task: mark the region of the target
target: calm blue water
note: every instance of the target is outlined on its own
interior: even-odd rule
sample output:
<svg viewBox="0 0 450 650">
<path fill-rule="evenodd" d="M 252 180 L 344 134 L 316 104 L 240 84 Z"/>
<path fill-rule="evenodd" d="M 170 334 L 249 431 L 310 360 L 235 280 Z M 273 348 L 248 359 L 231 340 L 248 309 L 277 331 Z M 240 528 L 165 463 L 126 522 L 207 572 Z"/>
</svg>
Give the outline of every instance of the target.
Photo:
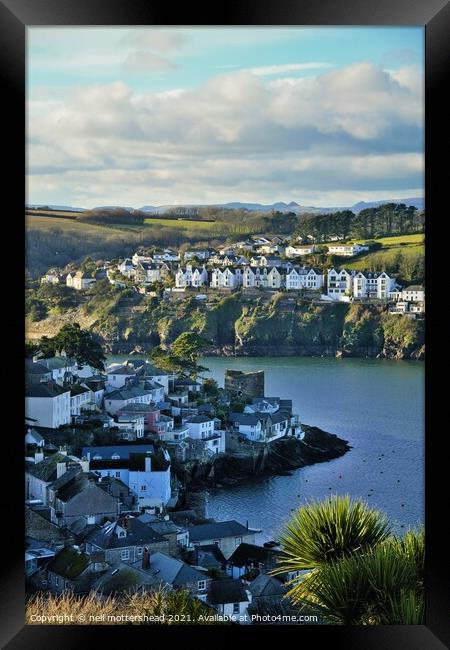
<svg viewBox="0 0 450 650">
<path fill-rule="evenodd" d="M 386 512 L 398 533 L 423 522 L 424 514 L 424 365 L 420 362 L 360 359 L 308 358 L 204 358 L 201 363 L 210 369 L 210 375 L 223 385 L 224 369 L 265 370 L 265 395 L 293 399 L 294 410 L 305 424 L 315 425 L 347 440 L 353 448 L 341 458 L 296 470 L 291 476 L 275 477 L 256 484 L 214 490 L 209 493 L 208 516 L 221 520 L 234 519 L 264 531 L 258 541 L 275 538 L 293 509 L 312 498 L 322 498 L 334 494 L 346 494 L 365 499 L 370 504 Z"/>
</svg>

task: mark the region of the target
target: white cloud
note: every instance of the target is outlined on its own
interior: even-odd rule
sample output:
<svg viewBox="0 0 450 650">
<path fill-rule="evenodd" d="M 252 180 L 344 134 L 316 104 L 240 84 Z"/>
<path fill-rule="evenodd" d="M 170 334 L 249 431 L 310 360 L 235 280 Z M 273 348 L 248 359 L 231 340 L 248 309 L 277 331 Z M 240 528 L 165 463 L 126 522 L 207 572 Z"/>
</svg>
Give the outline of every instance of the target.
<svg viewBox="0 0 450 650">
<path fill-rule="evenodd" d="M 175 89 L 170 91 L 137 95 L 123 82 L 74 88 L 64 97 L 46 99 L 45 88 L 30 98 L 28 128 L 29 201 L 99 205 L 112 202 L 126 204 L 252 200 L 271 202 L 275 198 L 302 200 L 303 196 L 363 195 L 367 198 L 380 191 L 387 197 L 405 194 L 404 188 L 422 187 L 423 163 L 422 139 L 423 103 L 422 80 L 417 69 L 410 66 L 390 74 L 373 64 L 362 63 L 307 78 L 276 79 L 265 84 L 258 75 L 245 70 L 217 75 L 195 90 Z M 43 187 L 51 196 L 42 197 Z"/>
<path fill-rule="evenodd" d="M 277 64 L 251 68 L 246 70 L 258 76 L 269 76 L 279 74 L 283 74 L 287 72 L 308 70 L 323 69 L 333 67 L 333 64 L 322 62 L 310 62 L 306 63 L 297 63 Z"/>
</svg>

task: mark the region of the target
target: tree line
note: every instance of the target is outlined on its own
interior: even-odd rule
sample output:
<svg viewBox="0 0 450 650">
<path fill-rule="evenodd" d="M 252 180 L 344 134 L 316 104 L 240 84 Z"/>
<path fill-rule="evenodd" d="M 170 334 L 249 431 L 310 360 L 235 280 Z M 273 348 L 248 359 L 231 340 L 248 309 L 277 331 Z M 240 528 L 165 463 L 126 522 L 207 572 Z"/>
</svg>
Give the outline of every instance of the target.
<svg viewBox="0 0 450 650">
<path fill-rule="evenodd" d="M 307 239 L 312 237 L 316 242 L 323 242 L 333 239 L 345 240 L 350 238 L 359 239 L 370 239 L 379 237 L 419 233 L 424 232 L 425 226 L 425 211 L 419 211 L 416 207 L 403 204 L 388 203 L 380 206 L 364 209 L 356 214 L 349 210 L 344 210 L 323 214 L 316 214 L 306 213 L 299 216 L 294 235 Z"/>
</svg>

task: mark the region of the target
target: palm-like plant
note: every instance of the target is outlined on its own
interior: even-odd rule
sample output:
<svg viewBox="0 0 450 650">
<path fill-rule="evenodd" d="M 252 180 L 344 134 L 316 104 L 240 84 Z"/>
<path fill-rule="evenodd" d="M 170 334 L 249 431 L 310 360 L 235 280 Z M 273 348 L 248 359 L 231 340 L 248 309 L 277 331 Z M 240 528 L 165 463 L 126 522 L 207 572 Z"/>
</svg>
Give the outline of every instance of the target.
<svg viewBox="0 0 450 650">
<path fill-rule="evenodd" d="M 353 500 L 348 496 L 334 496 L 324 501 L 311 501 L 309 505 L 299 508 L 280 536 L 283 549 L 280 567 L 273 573 L 282 573 L 315 568 L 349 555 L 357 551 L 364 551 L 387 539 L 390 533 L 390 527 L 385 515 L 377 510 L 371 509 L 363 502 Z"/>
<path fill-rule="evenodd" d="M 424 532 L 409 532 L 402 538 L 392 536 L 385 516 L 377 510 L 371 510 L 364 502 L 354 501 L 347 497 L 333 497 L 323 502 L 314 502 L 298 510 L 281 535 L 283 550 L 278 567 L 271 572 L 275 574 L 311 569 L 307 574 L 290 580 L 291 588 L 287 595 L 301 610 L 315 613 L 330 624 L 422 624 L 424 615 Z"/>
</svg>

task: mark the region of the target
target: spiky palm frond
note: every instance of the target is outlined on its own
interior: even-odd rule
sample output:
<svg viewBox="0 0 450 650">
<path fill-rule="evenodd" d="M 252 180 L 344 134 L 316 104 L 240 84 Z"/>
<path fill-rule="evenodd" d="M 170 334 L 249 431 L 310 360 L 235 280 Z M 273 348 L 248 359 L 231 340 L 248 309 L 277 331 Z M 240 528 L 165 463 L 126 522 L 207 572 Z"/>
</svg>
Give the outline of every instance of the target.
<svg viewBox="0 0 450 650">
<path fill-rule="evenodd" d="M 292 518 L 286 525 L 280 537 L 282 549 L 278 567 L 272 573 L 277 574 L 305 569 L 313 569 L 349 555 L 357 551 L 364 551 L 387 539 L 390 533 L 390 528 L 385 514 L 370 508 L 365 502 L 352 500 L 349 495 L 332 497 L 324 501 L 312 501 L 307 505 L 298 509 Z"/>
</svg>

